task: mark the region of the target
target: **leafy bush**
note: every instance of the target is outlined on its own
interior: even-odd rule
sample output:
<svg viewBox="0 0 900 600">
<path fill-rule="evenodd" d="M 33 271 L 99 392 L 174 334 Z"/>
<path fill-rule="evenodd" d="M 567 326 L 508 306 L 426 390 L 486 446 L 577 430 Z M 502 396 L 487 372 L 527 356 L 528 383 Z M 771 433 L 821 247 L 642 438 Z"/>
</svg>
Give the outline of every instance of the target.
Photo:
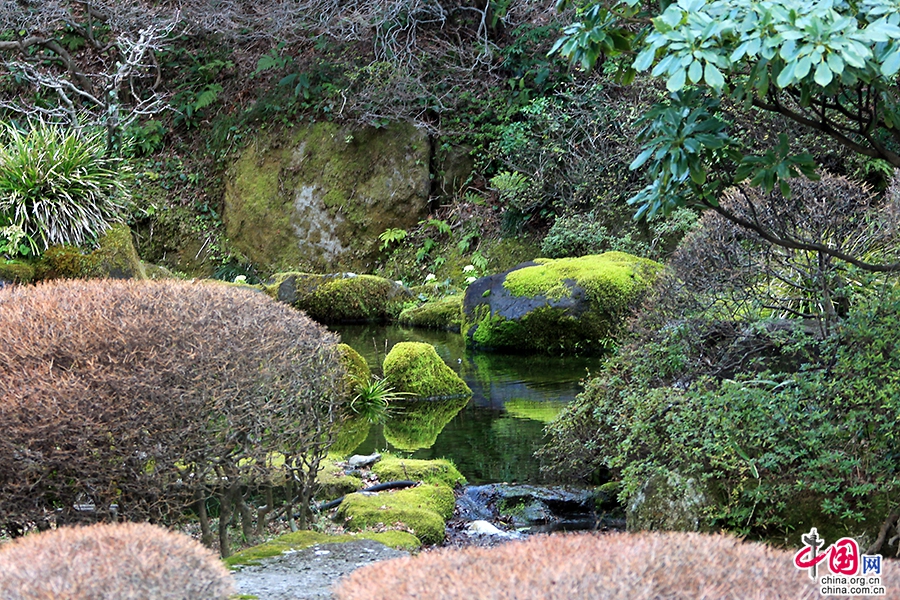
<svg viewBox="0 0 900 600">
<path fill-rule="evenodd" d="M 30 253 L 36 255 L 54 244 L 80 245 L 104 232 L 118 216 L 125 190 L 121 177 L 122 168 L 117 160 L 105 155 L 106 147 L 103 132 L 83 134 L 38 122 L 26 135 L 10 125 L 3 130 L 4 143 L 0 150 L 0 227 L 17 226 L 22 232 Z"/>
<path fill-rule="evenodd" d="M 233 586 L 231 575 L 214 554 L 186 535 L 173 533 L 149 524 L 123 523 L 63 528 L 24 537 L 0 548 L 0 596 L 6 600 L 32 600 L 36 598 L 64 598 L 68 600 L 120 600 L 126 598 L 141 598 L 147 600 L 225 600 L 231 597 Z"/>
<path fill-rule="evenodd" d="M 638 229 L 628 222 L 613 223 L 605 221 L 591 213 L 580 215 L 574 214 L 558 217 L 541 243 L 541 255 L 551 258 L 573 257 L 612 251 L 620 251 L 657 260 L 671 253 L 675 246 L 688 231 L 696 224 L 698 217 L 696 213 L 687 209 L 680 209 L 665 220 L 657 219 L 650 222 L 647 228 Z"/>
<path fill-rule="evenodd" d="M 543 452 L 546 465 L 555 471 L 584 476 L 603 468 L 624 482 L 622 499 L 632 500 L 654 474 L 678 473 L 702 482 L 712 501 L 702 516 L 702 527 L 723 527 L 742 534 L 783 540 L 788 532 L 810 526 L 833 527 L 832 534 L 862 536 L 871 544 L 883 524 L 892 526 L 900 482 L 896 458 L 900 450 L 894 431 L 900 412 L 900 290 L 890 289 L 884 299 L 870 299 L 852 311 L 830 337 L 820 341 L 806 334 L 801 322 L 772 321 L 757 326 L 708 322 L 704 329 L 687 320 L 642 340 L 609 362 L 601 373 L 549 429 L 553 440 Z"/>
<path fill-rule="evenodd" d="M 336 412 L 335 385 L 341 374 L 334 352 L 336 337 L 298 312 L 255 291 L 221 284 L 176 282 L 72 281 L 0 288 L 0 327 L 5 335 L 0 357 L 0 428 L 0 519 L 16 535 L 29 523 L 107 520 L 117 515 L 129 520 L 180 521 L 186 506 L 195 502 L 203 522 L 207 496 L 216 495 L 220 509 L 220 544 L 224 555 L 228 551 L 227 524 L 232 507 L 244 509 L 244 496 L 271 484 L 273 466 L 288 473 L 288 484 L 295 487 L 302 506 L 306 506 L 319 462 L 326 452 Z M 208 525 L 204 525 L 206 542 L 211 542 Z"/>
</svg>

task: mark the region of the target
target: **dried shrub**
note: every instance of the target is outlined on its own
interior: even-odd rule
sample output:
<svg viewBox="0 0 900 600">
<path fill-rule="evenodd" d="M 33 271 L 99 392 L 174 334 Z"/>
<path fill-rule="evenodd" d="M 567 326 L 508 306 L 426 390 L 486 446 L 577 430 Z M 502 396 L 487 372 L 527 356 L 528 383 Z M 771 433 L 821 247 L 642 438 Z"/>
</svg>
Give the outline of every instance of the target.
<svg viewBox="0 0 900 600">
<path fill-rule="evenodd" d="M 777 191 L 766 194 L 759 188 L 735 188 L 727 191 L 720 204 L 723 210 L 751 225 L 752 229 L 741 226 L 713 211 L 704 215 L 698 228 L 684 239 L 672 258 L 671 265 L 696 300 L 706 297 L 723 318 L 742 319 L 766 316 L 813 319 L 821 322 L 824 331 L 835 319 L 846 316 L 853 293 L 870 284 L 871 275 L 857 272 L 849 263 L 823 252 L 802 248 L 806 246 L 824 245 L 868 262 L 892 260 L 896 251 L 900 218 L 900 191 L 896 180 L 884 199 L 880 198 L 866 185 L 823 172 L 820 180 L 794 179 L 790 181 L 791 197 L 787 200 Z M 771 243 L 772 238 L 784 243 Z"/>
<path fill-rule="evenodd" d="M 52 282 L 32 287 L 0 288 L 0 325 L 6 341 L 0 351 L 0 429 L 0 521 L 16 533 L 30 523 L 108 520 L 118 515 L 129 520 L 178 521 L 186 505 L 196 500 L 203 521 L 206 499 L 211 493 L 219 497 L 221 550 L 227 555 L 227 523 L 233 506 L 241 510 L 246 532 L 249 521 L 242 497 L 268 485 L 274 467 L 289 472 L 288 480 L 305 506 L 318 465 L 329 444 L 336 411 L 335 385 L 342 372 L 334 355 L 335 336 L 299 312 L 246 288 L 172 281 L 150 282 L 98 280 Z"/>
<path fill-rule="evenodd" d="M 453 598 L 603 600 L 697 599 L 702 598 L 756 600 L 799 600 L 819 597 L 818 590 L 805 573 L 793 567 L 792 553 L 773 549 L 757 543 L 745 543 L 734 537 L 679 533 L 644 533 L 640 534 L 590 534 L 537 537 L 492 548 L 447 549 L 389 561 L 357 570 L 334 589 L 338 600 L 399 600 L 410 598 L 448 599 Z M 884 567 L 883 585 L 892 590 L 900 583 L 894 564 Z"/>
<path fill-rule="evenodd" d="M 232 580 L 228 571 L 213 553 L 189 537 L 147 524 L 103 524 L 86 527 L 67 527 L 22 538 L 0 548 L 0 596 L 6 600 L 35 600 L 49 598 L 68 600 L 226 600 L 233 591 Z"/>
</svg>

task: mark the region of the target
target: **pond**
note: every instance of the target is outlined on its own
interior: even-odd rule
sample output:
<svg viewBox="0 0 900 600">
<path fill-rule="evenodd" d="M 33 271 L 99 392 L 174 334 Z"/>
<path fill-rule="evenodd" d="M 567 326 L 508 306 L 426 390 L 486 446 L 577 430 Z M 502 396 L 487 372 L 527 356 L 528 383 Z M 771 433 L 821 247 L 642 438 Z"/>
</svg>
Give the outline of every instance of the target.
<svg viewBox="0 0 900 600">
<path fill-rule="evenodd" d="M 375 374 L 380 374 L 382 361 L 393 345 L 403 341 L 425 342 L 433 345 L 443 360 L 461 376 L 473 391 L 473 397 L 457 402 L 418 402 L 416 410 L 392 417 L 383 425 L 372 425 L 359 432 L 351 443 L 354 453 L 365 454 L 386 450 L 399 455 L 422 459 L 446 457 L 451 459 L 471 484 L 500 482 L 543 483 L 538 463 L 533 454 L 544 442 L 544 428 L 581 390 L 581 380 L 590 372 L 598 372 L 601 358 L 565 358 L 541 356 L 512 356 L 467 352 L 461 334 L 395 326 L 343 325 L 330 327 L 364 357 Z"/>
</svg>

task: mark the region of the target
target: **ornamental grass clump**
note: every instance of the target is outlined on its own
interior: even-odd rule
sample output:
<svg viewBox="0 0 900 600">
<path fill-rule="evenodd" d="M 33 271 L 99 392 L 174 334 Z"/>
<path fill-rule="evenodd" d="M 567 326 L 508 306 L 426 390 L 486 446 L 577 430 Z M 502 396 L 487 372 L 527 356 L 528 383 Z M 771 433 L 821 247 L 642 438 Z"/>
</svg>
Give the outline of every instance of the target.
<svg viewBox="0 0 900 600">
<path fill-rule="evenodd" d="M 219 544 L 224 555 L 228 553 L 228 521 L 238 513 L 246 536 L 252 534 L 250 500 L 264 505 L 255 516 L 260 531 L 279 497 L 269 493 L 274 485 L 289 482 L 281 495 L 306 507 L 318 466 L 330 443 L 339 405 L 337 390 L 342 371 L 335 356 L 336 337 L 304 315 L 253 290 L 211 283 L 74 280 L 0 288 L 0 329 L 5 334 L 0 359 L 0 520 L 14 536 L 34 525 L 120 519 L 175 523 L 186 517 L 185 509 L 192 505 L 200 519 L 205 542 L 212 543 L 205 501 L 213 496 L 220 515 Z"/>
<path fill-rule="evenodd" d="M 124 523 L 120 524 L 100 524 L 87 527 L 66 527 L 22 538 L 0 548 L 0 596 L 5 600 L 33 600 L 47 598 L 71 600 L 226 600 L 234 592 L 231 575 L 215 554 L 188 536 L 148 524 Z"/>
<path fill-rule="evenodd" d="M 0 231 L 6 231 L 6 242 L 14 232 L 17 238 L 15 246 L 17 253 L 38 255 L 52 245 L 63 244 L 79 245 L 96 238 L 109 228 L 111 222 L 117 221 L 126 193 L 122 180 L 123 167 L 118 160 L 107 155 L 103 132 L 79 133 L 37 121 L 26 134 L 7 124 L 0 135 Z"/>
</svg>

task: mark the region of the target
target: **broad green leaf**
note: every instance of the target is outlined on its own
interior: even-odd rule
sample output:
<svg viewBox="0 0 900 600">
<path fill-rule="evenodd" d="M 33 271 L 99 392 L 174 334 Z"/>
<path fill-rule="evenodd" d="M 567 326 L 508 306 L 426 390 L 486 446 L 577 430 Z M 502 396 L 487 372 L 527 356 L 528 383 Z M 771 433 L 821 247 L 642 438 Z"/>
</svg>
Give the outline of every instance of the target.
<svg viewBox="0 0 900 600">
<path fill-rule="evenodd" d="M 814 79 L 817 84 L 823 87 L 827 86 L 833 80 L 833 73 L 826 62 L 820 62 L 815 72 Z"/>
<path fill-rule="evenodd" d="M 894 77 L 900 69 L 900 47 L 899 47 L 887 56 L 881 66 L 881 72 L 886 77 Z"/>
<path fill-rule="evenodd" d="M 792 83 L 793 79 L 794 71 L 796 64 L 792 62 L 785 65 L 779 74 L 776 80 L 777 85 L 782 88 L 786 87 Z"/>
<path fill-rule="evenodd" d="M 686 71 L 684 68 L 679 68 L 671 75 L 667 81 L 666 86 L 669 91 L 674 92 L 679 91 L 685 87 Z"/>
<path fill-rule="evenodd" d="M 706 83 L 715 89 L 721 89 L 725 83 L 724 77 L 717 67 L 711 63 L 707 62 L 705 66 L 704 77 Z"/>
<path fill-rule="evenodd" d="M 794 77 L 798 80 L 800 80 L 807 76 L 810 70 L 812 64 L 812 60 L 810 56 L 806 55 L 798 60 L 794 72 Z"/>
<path fill-rule="evenodd" d="M 703 76 L 703 70 L 700 61 L 696 59 L 694 59 L 689 68 L 688 72 L 688 76 L 692 84 L 700 81 Z"/>
</svg>

